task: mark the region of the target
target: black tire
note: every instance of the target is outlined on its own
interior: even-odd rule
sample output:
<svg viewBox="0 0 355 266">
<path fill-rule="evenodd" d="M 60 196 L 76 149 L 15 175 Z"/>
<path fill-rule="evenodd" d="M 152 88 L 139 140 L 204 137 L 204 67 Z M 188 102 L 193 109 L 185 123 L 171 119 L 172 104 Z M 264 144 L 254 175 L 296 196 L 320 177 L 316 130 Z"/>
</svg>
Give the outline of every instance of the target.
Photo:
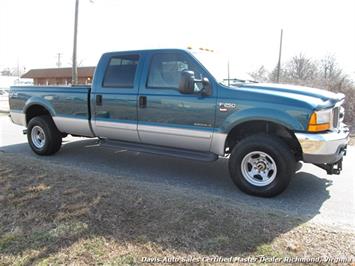
<svg viewBox="0 0 355 266">
<path fill-rule="evenodd" d="M 27 131 L 27 136 L 28 142 L 31 148 L 36 154 L 41 155 L 51 155 L 57 152 L 61 148 L 62 140 L 62 134 L 58 130 L 55 125 L 52 119 L 49 115 L 42 115 L 44 116 L 39 116 L 32 118 L 28 124 Z M 34 141 L 32 135 L 36 134 L 36 130 L 42 130 L 41 135 L 44 135 L 44 140 L 39 144 L 40 141 Z"/>
<path fill-rule="evenodd" d="M 296 162 L 294 156 L 288 146 L 279 137 L 261 134 L 259 135 L 254 135 L 241 140 L 233 149 L 229 161 L 229 168 L 232 180 L 238 188 L 247 193 L 253 195 L 265 197 L 270 197 L 278 195 L 286 189 L 292 176 L 294 175 Z M 260 169 L 266 170 L 261 174 L 265 177 L 265 182 L 262 176 L 258 174 Z M 276 168 L 272 165 L 276 164 Z"/>
</svg>

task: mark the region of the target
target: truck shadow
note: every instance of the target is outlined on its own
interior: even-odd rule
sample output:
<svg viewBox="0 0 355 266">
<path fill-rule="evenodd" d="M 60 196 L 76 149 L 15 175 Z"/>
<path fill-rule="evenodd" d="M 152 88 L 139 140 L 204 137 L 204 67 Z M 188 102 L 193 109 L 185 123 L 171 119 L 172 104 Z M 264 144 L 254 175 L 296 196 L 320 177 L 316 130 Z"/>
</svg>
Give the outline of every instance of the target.
<svg viewBox="0 0 355 266">
<path fill-rule="evenodd" d="M 2 209 L 9 213 L 8 217 L 1 216 L 1 235 L 3 236 L 14 230 L 14 217 L 19 231 L 19 240 L 13 240 L 0 247 L 0 253 L 16 256 L 30 250 L 41 250 L 37 255 L 30 256 L 29 265 L 72 246 L 81 241 L 98 237 L 113 240 L 117 245 L 141 247 L 147 254 L 143 254 L 138 250 L 132 251 L 147 257 L 153 251 L 147 249 L 147 245 L 160 254 L 191 254 L 229 256 L 242 256 L 251 252 L 256 252 L 264 245 L 268 245 L 276 238 L 288 232 L 317 215 L 323 203 L 330 198 L 327 187 L 331 185 L 331 181 L 308 173 L 298 172 L 285 192 L 274 198 L 259 198 L 246 195 L 235 188 L 229 177 L 227 170 L 227 161 L 221 159 L 213 163 L 204 163 L 122 151 L 106 150 L 95 145 L 95 140 L 84 140 L 65 143 L 62 149 L 57 155 L 49 157 L 41 157 L 33 155 L 26 144 L 19 144 L 0 148 L 5 154 L 24 153 L 30 161 L 34 158 L 67 167 L 75 166 L 73 172 L 61 170 L 44 171 L 39 164 L 39 170 L 14 162 L 16 169 L 0 169 L 2 176 L 8 170 L 22 178 L 1 179 L 1 184 L 8 189 L 0 192 L 6 200 L 0 201 Z M 76 166 L 88 170 L 87 175 L 77 176 Z"/>
</svg>

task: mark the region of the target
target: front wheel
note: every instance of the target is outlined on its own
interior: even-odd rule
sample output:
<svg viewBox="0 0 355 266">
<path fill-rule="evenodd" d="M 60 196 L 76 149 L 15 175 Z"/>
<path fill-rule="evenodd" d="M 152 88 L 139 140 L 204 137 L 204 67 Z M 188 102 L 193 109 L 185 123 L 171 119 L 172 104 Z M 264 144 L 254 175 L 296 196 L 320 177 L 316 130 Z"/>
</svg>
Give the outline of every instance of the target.
<svg viewBox="0 0 355 266">
<path fill-rule="evenodd" d="M 249 194 L 266 197 L 270 197 L 279 194 L 286 189 L 295 170 L 295 159 L 289 148 L 282 140 L 275 136 L 261 135 L 256 135 L 245 138 L 241 141 L 233 148 L 229 162 L 229 167 L 232 180 L 241 190 Z"/>
<path fill-rule="evenodd" d="M 31 148 L 36 154 L 41 155 L 50 155 L 56 153 L 60 149 L 62 142 L 62 136 L 60 132 L 59 132 L 50 116 L 46 115 L 42 115 L 44 116 L 39 116 L 32 118 L 28 124 L 27 131 L 27 136 L 28 142 Z"/>
</svg>

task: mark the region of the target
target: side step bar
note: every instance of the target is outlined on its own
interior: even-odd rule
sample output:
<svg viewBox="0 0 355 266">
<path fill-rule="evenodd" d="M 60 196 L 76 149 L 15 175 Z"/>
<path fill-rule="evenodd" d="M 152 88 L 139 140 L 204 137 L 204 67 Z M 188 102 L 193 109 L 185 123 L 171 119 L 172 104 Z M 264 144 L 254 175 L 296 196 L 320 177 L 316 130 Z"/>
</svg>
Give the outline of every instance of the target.
<svg viewBox="0 0 355 266">
<path fill-rule="evenodd" d="M 218 155 L 208 152 L 205 153 L 196 151 L 180 149 L 153 145 L 128 142 L 112 140 L 103 139 L 99 139 L 100 146 L 108 148 L 140 152 L 145 153 L 149 153 L 159 155 L 174 157 L 186 159 L 202 161 L 207 162 L 214 161 L 218 159 Z"/>
</svg>

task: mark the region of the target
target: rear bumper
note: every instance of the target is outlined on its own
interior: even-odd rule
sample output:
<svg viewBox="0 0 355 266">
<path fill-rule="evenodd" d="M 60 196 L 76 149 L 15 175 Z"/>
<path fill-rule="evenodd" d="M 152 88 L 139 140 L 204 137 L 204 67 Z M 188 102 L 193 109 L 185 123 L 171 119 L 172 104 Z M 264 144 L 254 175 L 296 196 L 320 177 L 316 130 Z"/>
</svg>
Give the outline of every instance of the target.
<svg viewBox="0 0 355 266">
<path fill-rule="evenodd" d="M 26 116 L 23 112 L 15 111 L 10 111 L 10 112 L 9 116 L 12 122 L 19 125 L 24 126 L 26 126 Z"/>
<path fill-rule="evenodd" d="M 322 164 L 332 164 L 339 161 L 346 153 L 346 149 L 349 139 L 349 129 L 343 124 L 340 128 L 335 131 L 328 132 L 324 133 L 295 133 L 298 140 L 302 149 L 303 155 L 303 161 L 307 163 Z"/>
</svg>

